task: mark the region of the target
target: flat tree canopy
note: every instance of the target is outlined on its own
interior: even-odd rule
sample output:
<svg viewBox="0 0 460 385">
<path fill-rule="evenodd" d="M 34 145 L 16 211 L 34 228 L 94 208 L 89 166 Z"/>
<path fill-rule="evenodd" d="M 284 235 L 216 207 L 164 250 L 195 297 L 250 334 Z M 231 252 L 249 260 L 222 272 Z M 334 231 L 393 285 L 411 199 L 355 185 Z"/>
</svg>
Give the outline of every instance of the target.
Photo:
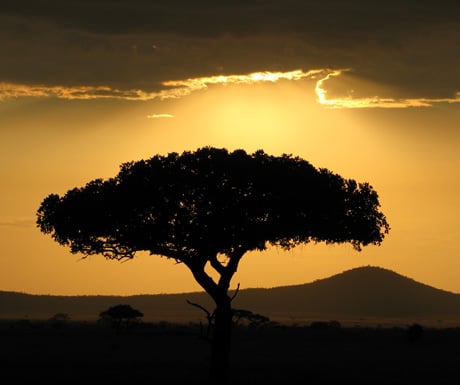
<svg viewBox="0 0 460 385">
<path fill-rule="evenodd" d="M 289 248 L 306 242 L 350 243 L 357 249 L 369 244 L 380 244 L 389 228 L 385 217 L 379 210 L 378 195 L 369 184 L 343 178 L 325 169 L 316 169 L 307 161 L 289 155 L 271 156 L 261 151 L 249 154 L 242 150 L 230 152 L 224 149 L 202 148 L 195 152 L 173 153 L 166 156 L 157 155 L 150 159 L 122 164 L 118 176 L 107 180 L 98 179 L 88 183 L 85 187 L 72 189 L 62 197 L 52 193 L 45 199 L 38 210 L 37 224 L 44 233 L 50 233 L 58 243 L 69 246 L 73 253 L 81 252 L 86 255 L 102 254 L 109 258 L 132 258 L 136 251 L 143 250 L 188 263 L 195 259 L 210 258 L 221 253 L 231 258 L 234 253 L 265 249 L 269 244 Z"/>
</svg>

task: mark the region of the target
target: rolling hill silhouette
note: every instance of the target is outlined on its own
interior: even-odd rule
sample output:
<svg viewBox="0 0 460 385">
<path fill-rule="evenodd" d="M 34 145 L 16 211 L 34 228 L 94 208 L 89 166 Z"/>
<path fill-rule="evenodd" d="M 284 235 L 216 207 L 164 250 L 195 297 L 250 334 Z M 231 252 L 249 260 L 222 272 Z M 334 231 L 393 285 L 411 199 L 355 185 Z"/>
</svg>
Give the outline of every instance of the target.
<svg viewBox="0 0 460 385">
<path fill-rule="evenodd" d="M 434 288 L 385 269 L 371 266 L 352 269 L 325 279 L 318 280 L 308 284 L 279 287 L 268 289 L 244 289 L 239 292 L 233 303 L 233 308 L 246 309 L 268 316 L 274 320 L 293 320 L 334 319 L 338 320 L 367 319 L 396 319 L 412 321 L 418 319 L 453 321 L 460 321 L 460 295 Z M 197 321 L 204 318 L 200 310 L 187 304 L 186 300 L 198 303 L 211 310 L 212 303 L 207 294 L 198 292 L 179 294 L 120 296 L 66 296 L 34 295 L 12 292 L 0 292 L 0 318 L 21 319 L 46 319 L 57 313 L 67 313 L 73 319 L 96 320 L 100 312 L 116 304 L 128 304 L 144 313 L 144 320 L 180 322 Z"/>
<path fill-rule="evenodd" d="M 439 319 L 460 317 L 460 295 L 434 288 L 398 274 L 392 271 L 377 267 L 368 266 L 352 269 L 325 279 L 318 280 L 308 284 L 275 288 L 266 290 L 262 289 L 247 289 L 238 298 L 238 306 L 251 307 L 260 312 L 278 316 L 289 314 L 300 317 L 307 315 L 314 316 L 348 318 L 435 318 Z"/>
</svg>

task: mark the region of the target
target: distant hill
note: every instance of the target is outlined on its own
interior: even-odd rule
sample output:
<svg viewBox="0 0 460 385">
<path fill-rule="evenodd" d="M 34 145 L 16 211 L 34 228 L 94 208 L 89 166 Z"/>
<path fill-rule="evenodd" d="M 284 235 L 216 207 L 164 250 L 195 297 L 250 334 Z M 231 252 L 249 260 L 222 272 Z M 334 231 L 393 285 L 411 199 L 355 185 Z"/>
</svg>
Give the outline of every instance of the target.
<svg viewBox="0 0 460 385">
<path fill-rule="evenodd" d="M 411 319 L 416 318 L 439 319 L 460 319 L 460 295 L 434 288 L 398 274 L 392 271 L 377 267 L 360 267 L 323 279 L 307 284 L 266 289 L 250 289 L 246 290 L 238 296 L 238 306 L 251 308 L 258 312 L 278 317 L 289 315 L 301 318 L 310 318 L 316 315 L 322 317 L 354 319 L 366 318 Z"/>
<path fill-rule="evenodd" d="M 411 322 L 418 320 L 441 320 L 460 324 L 460 295 L 437 289 L 400 275 L 392 271 L 377 267 L 360 267 L 323 279 L 306 284 L 265 289 L 250 289 L 240 290 L 233 303 L 234 308 L 246 309 L 268 316 L 272 319 L 296 322 L 318 319 L 353 320 L 407 320 Z M 115 304 L 128 304 L 144 313 L 147 320 L 179 322 L 177 321 L 197 321 L 204 318 L 200 310 L 187 304 L 186 300 L 198 303 L 212 310 L 212 303 L 207 294 L 198 292 L 192 293 L 161 295 L 113 296 L 66 296 L 32 295 L 20 293 L 0 291 L 0 318 L 28 319 L 46 319 L 57 313 L 67 313 L 73 319 L 96 320 L 100 312 Z"/>
</svg>

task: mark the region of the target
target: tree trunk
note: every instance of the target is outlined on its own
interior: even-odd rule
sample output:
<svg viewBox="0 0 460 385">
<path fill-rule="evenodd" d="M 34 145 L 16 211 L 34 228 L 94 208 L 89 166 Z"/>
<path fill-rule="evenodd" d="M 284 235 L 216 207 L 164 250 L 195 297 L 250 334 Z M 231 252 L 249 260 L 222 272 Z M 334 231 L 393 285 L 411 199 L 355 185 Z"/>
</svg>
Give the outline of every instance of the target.
<svg viewBox="0 0 460 385">
<path fill-rule="evenodd" d="M 211 385 L 227 385 L 229 380 L 229 366 L 231 342 L 232 320 L 231 301 L 227 294 L 216 301 L 216 306 L 214 330 L 212 341 L 211 363 L 210 370 Z"/>
</svg>

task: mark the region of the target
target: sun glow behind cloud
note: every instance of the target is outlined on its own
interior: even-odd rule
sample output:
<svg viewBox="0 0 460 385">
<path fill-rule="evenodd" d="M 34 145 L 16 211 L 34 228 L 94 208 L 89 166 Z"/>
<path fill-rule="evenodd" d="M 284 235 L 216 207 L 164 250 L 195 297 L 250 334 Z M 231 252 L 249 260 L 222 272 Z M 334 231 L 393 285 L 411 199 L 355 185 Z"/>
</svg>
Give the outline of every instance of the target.
<svg viewBox="0 0 460 385">
<path fill-rule="evenodd" d="M 152 92 L 136 89 L 123 90 L 106 86 L 79 86 L 71 87 L 59 86 L 31 85 L 8 83 L 0 83 L 0 100 L 11 98 L 28 97 L 54 97 L 62 99 L 81 99 L 85 100 L 96 99 L 119 99 L 144 101 L 156 99 L 164 100 L 181 98 L 189 95 L 193 92 L 205 89 L 212 85 L 241 84 L 250 84 L 264 82 L 276 82 L 282 80 L 300 80 L 306 78 L 313 78 L 323 73 L 325 70 L 318 69 L 307 71 L 298 70 L 286 72 L 272 72 L 266 71 L 240 75 L 222 75 L 166 81 L 161 84 L 165 89 L 156 92 Z"/>
<path fill-rule="evenodd" d="M 231 84 L 235 85 L 242 84 L 250 84 L 264 82 L 271 82 L 273 83 L 282 80 L 290 80 L 295 81 L 308 78 L 313 79 L 323 74 L 325 70 L 321 69 L 308 70 L 310 71 L 297 70 L 285 72 L 274 72 L 266 71 L 240 75 L 224 75 L 196 78 L 191 78 L 183 80 L 178 80 L 163 82 L 163 85 L 171 88 L 169 97 L 179 97 L 192 92 L 208 88 L 208 86 L 220 84 L 225 85 Z"/>
<path fill-rule="evenodd" d="M 438 103 L 460 103 L 460 92 L 456 93 L 454 97 L 442 98 L 396 98 L 375 96 L 356 98 L 350 96 L 329 98 L 326 84 L 351 69 L 316 69 L 305 71 L 300 69 L 285 72 L 274 72 L 266 71 L 234 75 L 221 75 L 165 81 L 161 83 L 164 89 L 150 92 L 138 89 L 119 89 L 106 86 L 81 86 L 69 87 L 61 86 L 31 85 L 8 83 L 0 83 L 0 100 L 23 97 L 52 97 L 71 100 L 76 99 L 82 100 L 101 99 L 118 99 L 138 101 L 178 99 L 188 96 L 194 92 L 204 90 L 216 85 L 247 85 L 259 83 L 275 83 L 283 80 L 292 81 L 297 81 L 305 79 L 312 79 L 316 81 L 315 90 L 318 104 L 331 108 L 357 109 L 362 108 L 393 108 L 430 107 Z M 147 118 L 172 118 L 171 114 L 150 114 Z"/>
<path fill-rule="evenodd" d="M 345 69 L 343 70 L 331 70 L 323 77 L 316 82 L 315 90 L 318 102 L 322 105 L 333 108 L 346 108 L 350 109 L 365 108 L 398 108 L 421 107 L 430 107 L 438 103 L 460 103 L 460 92 L 456 93 L 455 97 L 449 98 L 384 98 L 377 96 L 361 98 L 354 98 L 350 96 L 328 99 L 325 83 L 334 77 L 338 77 L 345 72 L 350 71 L 350 69 Z"/>
</svg>

